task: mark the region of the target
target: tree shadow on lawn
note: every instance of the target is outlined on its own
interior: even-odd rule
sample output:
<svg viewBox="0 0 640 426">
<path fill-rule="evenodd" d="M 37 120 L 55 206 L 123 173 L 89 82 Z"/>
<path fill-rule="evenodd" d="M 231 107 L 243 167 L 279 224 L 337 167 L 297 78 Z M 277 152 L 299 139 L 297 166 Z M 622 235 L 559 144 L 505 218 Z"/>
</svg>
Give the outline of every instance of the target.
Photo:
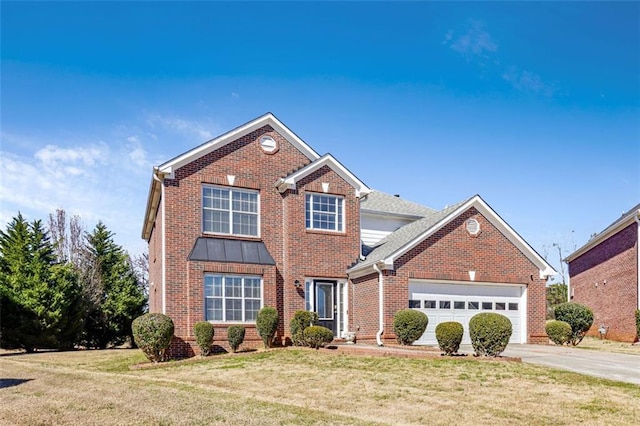
<svg viewBox="0 0 640 426">
<path fill-rule="evenodd" d="M 0 378 L 0 389 L 8 388 L 10 387 L 17 386 L 26 382 L 33 380 L 34 379 L 18 379 L 4 378 Z"/>
</svg>

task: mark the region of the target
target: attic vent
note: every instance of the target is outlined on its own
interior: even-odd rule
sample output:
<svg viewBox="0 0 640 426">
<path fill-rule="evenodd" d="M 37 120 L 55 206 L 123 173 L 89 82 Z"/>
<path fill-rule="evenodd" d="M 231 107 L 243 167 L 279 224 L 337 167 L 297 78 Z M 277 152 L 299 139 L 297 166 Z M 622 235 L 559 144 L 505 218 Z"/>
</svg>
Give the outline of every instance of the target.
<svg viewBox="0 0 640 426">
<path fill-rule="evenodd" d="M 480 231 L 480 227 L 479 222 L 475 219 L 468 219 L 466 223 L 466 228 L 468 232 L 472 235 L 477 235 Z"/>
<path fill-rule="evenodd" d="M 263 150 L 267 153 L 273 153 L 275 152 L 277 148 L 277 144 L 275 140 L 268 136 L 265 136 L 260 139 L 260 145 Z"/>
</svg>

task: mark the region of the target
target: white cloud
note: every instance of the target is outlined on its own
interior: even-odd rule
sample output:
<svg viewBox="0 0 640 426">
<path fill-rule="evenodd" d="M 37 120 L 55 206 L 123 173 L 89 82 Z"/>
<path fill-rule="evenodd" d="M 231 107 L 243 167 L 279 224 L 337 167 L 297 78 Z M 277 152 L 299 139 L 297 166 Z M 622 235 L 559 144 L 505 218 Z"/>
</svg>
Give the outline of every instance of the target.
<svg viewBox="0 0 640 426">
<path fill-rule="evenodd" d="M 55 167 L 63 163 L 80 163 L 88 166 L 92 166 L 98 162 L 105 163 L 108 159 L 108 147 L 103 143 L 100 144 L 68 148 L 64 148 L 52 145 L 48 145 L 35 153 L 35 158 L 41 161 L 44 166 L 51 167 Z"/>
<path fill-rule="evenodd" d="M 516 67 L 512 66 L 503 72 L 502 77 L 505 81 L 509 82 L 512 86 L 520 91 L 543 95 L 549 97 L 554 94 L 554 88 L 550 85 L 544 82 L 540 76 L 530 71 L 522 70 L 518 70 Z"/>
<path fill-rule="evenodd" d="M 451 49 L 462 54 L 469 60 L 479 57 L 486 58 L 491 54 L 495 53 L 498 49 L 498 45 L 489 33 L 483 28 L 482 24 L 477 21 L 471 21 L 465 33 L 454 38 L 454 33 L 451 29 L 446 35 L 444 44 L 448 44 L 452 40 L 450 44 Z"/>
<path fill-rule="evenodd" d="M 232 98 L 237 99 L 241 96 L 237 93 L 236 92 L 232 92 L 231 95 Z"/>
<path fill-rule="evenodd" d="M 150 126 L 152 129 L 159 128 L 166 131 L 167 130 L 189 137 L 196 137 L 201 141 L 209 140 L 213 138 L 213 131 L 217 127 L 210 122 L 204 122 L 188 120 L 176 117 L 168 117 L 157 114 L 147 116 L 146 124 Z"/>
</svg>

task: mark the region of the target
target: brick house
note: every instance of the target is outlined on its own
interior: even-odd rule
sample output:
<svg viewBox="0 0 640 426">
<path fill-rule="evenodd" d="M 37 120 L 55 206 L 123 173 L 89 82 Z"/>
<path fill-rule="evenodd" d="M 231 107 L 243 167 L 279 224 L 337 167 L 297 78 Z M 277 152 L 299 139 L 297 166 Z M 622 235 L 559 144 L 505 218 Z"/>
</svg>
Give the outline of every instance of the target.
<svg viewBox="0 0 640 426">
<path fill-rule="evenodd" d="M 600 336 L 599 329 L 603 326 L 608 339 L 634 343 L 638 339 L 635 322 L 635 310 L 640 308 L 640 253 L 638 247 L 640 231 L 640 205 L 639 203 L 565 259 L 569 267 L 570 286 L 569 290 L 572 301 L 584 304 L 590 307 L 594 313 L 594 322 L 588 334 L 594 336 Z"/>
<path fill-rule="evenodd" d="M 289 335 L 289 322 L 296 310 L 318 311 L 321 323 L 341 339 L 347 331 L 355 331 L 359 342 L 393 342 L 392 317 L 397 310 L 410 306 L 428 313 L 431 324 L 418 343 L 435 344 L 434 327 L 439 321 L 458 320 L 466 326 L 471 315 L 485 310 L 506 314 L 514 324 L 513 342 L 547 342 L 544 331 L 546 278 L 556 272 L 477 195 L 439 211 L 369 188 L 329 153 L 321 156 L 272 115 L 268 113 L 153 168 L 142 235 L 149 245 L 150 290 L 149 311 L 167 313 L 174 321 L 176 338 L 171 348 L 175 355 L 193 355 L 193 324 L 206 319 L 215 325 L 215 344 L 226 345 L 226 328 L 231 324 L 244 324 L 246 329 L 245 346 L 258 346 L 260 341 L 254 323 L 259 308 L 270 305 L 278 309 L 281 320 L 276 338 L 285 344 Z"/>
</svg>

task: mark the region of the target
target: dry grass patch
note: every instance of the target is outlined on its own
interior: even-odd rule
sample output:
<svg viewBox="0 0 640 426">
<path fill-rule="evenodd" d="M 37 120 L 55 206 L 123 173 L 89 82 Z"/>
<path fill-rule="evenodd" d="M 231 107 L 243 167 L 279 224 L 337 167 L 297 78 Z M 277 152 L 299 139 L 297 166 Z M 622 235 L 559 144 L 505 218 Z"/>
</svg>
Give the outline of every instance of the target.
<svg viewBox="0 0 640 426">
<path fill-rule="evenodd" d="M 576 348 L 613 352 L 616 353 L 631 354 L 640 355 L 640 345 L 634 345 L 630 343 L 621 342 L 590 337 L 585 337 L 582 341 Z"/>
<path fill-rule="evenodd" d="M 93 424 L 110 423 L 135 424 L 486 424 L 637 424 L 640 419 L 640 386 L 609 381 L 521 363 L 477 360 L 466 358 L 419 359 L 346 355 L 328 355 L 321 351 L 301 350 L 261 351 L 240 356 L 212 356 L 200 362 L 167 364 L 164 368 L 129 371 L 127 366 L 142 361 L 138 351 L 96 351 L 9 356 L 0 358 L 0 377 L 32 380 L 0 390 L 4 402 L 0 407 L 0 421 L 15 424 Z"/>
</svg>

